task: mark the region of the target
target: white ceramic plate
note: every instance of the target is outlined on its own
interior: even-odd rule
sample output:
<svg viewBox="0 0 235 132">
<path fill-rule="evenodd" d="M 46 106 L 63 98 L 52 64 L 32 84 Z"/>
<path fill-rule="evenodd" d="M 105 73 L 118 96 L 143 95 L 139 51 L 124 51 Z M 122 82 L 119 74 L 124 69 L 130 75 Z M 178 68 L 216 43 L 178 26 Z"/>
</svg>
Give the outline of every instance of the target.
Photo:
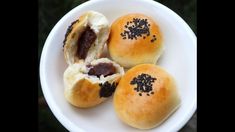
<svg viewBox="0 0 235 132">
<path fill-rule="evenodd" d="M 140 130 L 130 127 L 119 120 L 115 115 L 112 103 L 112 98 L 98 106 L 90 109 L 79 109 L 72 106 L 66 102 L 63 93 L 64 88 L 63 85 L 63 73 L 68 65 L 65 62 L 62 50 L 62 44 L 67 27 L 83 13 L 89 10 L 94 10 L 103 13 L 111 23 L 117 18 L 128 13 L 136 12 L 145 14 L 152 17 L 159 25 L 164 37 L 165 51 L 161 57 L 157 64 L 163 67 L 175 77 L 181 97 L 182 101 L 181 107 L 161 125 L 153 129 L 147 130 L 145 131 L 154 132 L 160 132 L 177 131 L 188 121 L 195 111 L 197 106 L 196 65 L 196 37 L 189 27 L 179 16 L 169 9 L 159 3 L 149 0 L 96 0 L 94 1 L 90 1 L 78 6 L 65 15 L 55 26 L 50 33 L 45 43 L 41 57 L 40 68 L 40 76 L 43 93 L 48 104 L 53 113 L 60 122 L 70 131 L 83 132 L 109 132 L 113 131 L 122 132 L 137 132 L 142 130 Z"/>
</svg>

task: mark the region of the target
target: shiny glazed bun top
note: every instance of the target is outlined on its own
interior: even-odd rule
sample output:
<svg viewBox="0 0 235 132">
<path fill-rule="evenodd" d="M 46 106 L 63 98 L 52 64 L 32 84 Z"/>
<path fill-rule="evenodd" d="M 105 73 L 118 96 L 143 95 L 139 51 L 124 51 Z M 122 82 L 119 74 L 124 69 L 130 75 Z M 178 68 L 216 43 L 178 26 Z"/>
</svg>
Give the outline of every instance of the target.
<svg viewBox="0 0 235 132">
<path fill-rule="evenodd" d="M 142 14 L 135 13 L 137 14 L 129 14 L 121 17 L 114 21 L 111 27 L 110 38 L 109 36 L 108 47 L 111 58 L 126 68 L 129 68 L 138 64 L 147 63 L 156 63 L 157 60 L 161 54 L 163 49 L 162 36 L 162 35 L 158 26 L 151 18 Z"/>
<path fill-rule="evenodd" d="M 143 129 L 149 129 L 157 126 L 160 124 L 168 117 L 179 107 L 180 103 L 180 97 L 173 77 L 162 68 L 153 64 L 142 64 L 134 67 L 127 71 L 120 81 L 117 87 L 115 92 L 113 101 L 115 110 L 118 116 L 122 121 L 131 126 L 136 128 Z"/>
</svg>

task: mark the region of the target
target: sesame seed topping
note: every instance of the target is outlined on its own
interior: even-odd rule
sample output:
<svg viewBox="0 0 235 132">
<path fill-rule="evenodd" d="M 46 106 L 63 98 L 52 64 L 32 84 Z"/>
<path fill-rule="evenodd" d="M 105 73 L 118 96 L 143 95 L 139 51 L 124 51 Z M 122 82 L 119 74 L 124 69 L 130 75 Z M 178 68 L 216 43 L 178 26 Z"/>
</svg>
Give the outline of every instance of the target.
<svg viewBox="0 0 235 132">
<path fill-rule="evenodd" d="M 152 90 L 152 83 L 154 83 L 154 81 L 158 79 L 154 78 L 147 74 L 141 73 L 143 74 L 136 76 L 138 77 L 134 77 L 130 83 L 132 85 L 136 85 L 138 86 L 133 89 L 138 92 L 139 92 L 139 95 L 141 96 L 140 94 L 143 92 L 147 93 L 147 96 L 150 96 L 149 92 L 151 92 L 151 94 L 155 94 L 154 93 Z"/>
<path fill-rule="evenodd" d="M 140 37 L 145 36 L 146 38 L 146 34 L 148 36 L 150 35 L 149 26 L 147 19 L 133 18 L 132 21 L 128 21 L 124 27 L 125 27 L 125 31 L 124 29 L 123 33 L 119 34 L 121 35 L 123 39 L 128 36 L 128 39 L 134 40 L 133 39 L 137 40 Z"/>
<path fill-rule="evenodd" d="M 156 35 L 151 36 L 153 37 L 151 40 L 152 43 L 157 40 Z"/>
</svg>

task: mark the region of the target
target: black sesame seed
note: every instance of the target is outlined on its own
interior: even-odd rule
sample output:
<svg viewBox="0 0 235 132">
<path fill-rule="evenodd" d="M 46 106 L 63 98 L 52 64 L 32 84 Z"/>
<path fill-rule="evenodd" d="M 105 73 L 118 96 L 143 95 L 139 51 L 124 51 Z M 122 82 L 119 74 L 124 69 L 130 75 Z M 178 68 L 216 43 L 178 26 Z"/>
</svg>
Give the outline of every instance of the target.
<svg viewBox="0 0 235 132">
<path fill-rule="evenodd" d="M 154 92 L 151 92 L 151 94 L 154 94 Z"/>
<path fill-rule="evenodd" d="M 148 96 L 150 96 L 149 93 L 150 92 L 152 91 L 152 84 L 156 78 L 152 78 L 150 75 L 142 73 L 143 74 L 136 76 L 138 77 L 134 77 L 132 81 L 131 80 L 130 84 L 133 85 L 137 84 L 137 87 L 134 88 L 134 90 L 141 93 L 142 92 L 146 92 Z"/>
<path fill-rule="evenodd" d="M 156 37 L 154 34 L 153 37 Z"/>
<path fill-rule="evenodd" d="M 143 37 L 141 36 L 145 35 L 149 36 L 150 35 L 149 26 L 148 28 L 149 22 L 148 24 L 147 19 L 133 18 L 133 20 L 131 21 L 127 21 L 127 24 L 123 26 L 128 30 L 124 30 L 124 32 L 120 35 L 123 37 L 127 37 L 127 38 L 132 40 L 135 39 L 135 40 L 139 37 Z M 130 25 L 129 24 L 129 23 L 134 23 Z"/>
<path fill-rule="evenodd" d="M 154 40 L 151 40 L 151 42 L 154 42 Z"/>
<path fill-rule="evenodd" d="M 141 92 L 140 94 L 139 92 L 139 96 L 142 96 Z"/>
</svg>

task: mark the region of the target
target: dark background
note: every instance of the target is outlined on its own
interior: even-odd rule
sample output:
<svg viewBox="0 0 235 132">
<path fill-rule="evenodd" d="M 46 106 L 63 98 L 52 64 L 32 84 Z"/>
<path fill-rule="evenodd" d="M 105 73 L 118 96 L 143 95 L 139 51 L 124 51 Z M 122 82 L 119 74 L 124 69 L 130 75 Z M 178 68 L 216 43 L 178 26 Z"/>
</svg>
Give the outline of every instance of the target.
<svg viewBox="0 0 235 132">
<path fill-rule="evenodd" d="M 39 28 L 38 37 L 38 62 L 39 64 L 42 49 L 45 41 L 49 33 L 52 29 L 55 24 L 68 12 L 75 7 L 82 3 L 88 1 L 86 0 L 39 0 L 39 15 L 38 22 L 39 20 L 38 30 Z M 187 24 L 191 27 L 195 34 L 197 34 L 197 29 L 196 18 L 197 20 L 196 11 L 197 7 L 196 2 L 196 0 L 154 0 L 161 3 L 174 11 L 185 20 Z M 39 131 L 42 132 L 52 131 L 61 132 L 67 131 L 56 119 L 47 105 L 43 96 L 41 88 L 40 82 L 38 79 L 38 119 L 39 119 L 38 123 Z M 197 111 L 190 120 L 180 131 L 181 132 L 196 132 L 197 130 Z"/>
</svg>

